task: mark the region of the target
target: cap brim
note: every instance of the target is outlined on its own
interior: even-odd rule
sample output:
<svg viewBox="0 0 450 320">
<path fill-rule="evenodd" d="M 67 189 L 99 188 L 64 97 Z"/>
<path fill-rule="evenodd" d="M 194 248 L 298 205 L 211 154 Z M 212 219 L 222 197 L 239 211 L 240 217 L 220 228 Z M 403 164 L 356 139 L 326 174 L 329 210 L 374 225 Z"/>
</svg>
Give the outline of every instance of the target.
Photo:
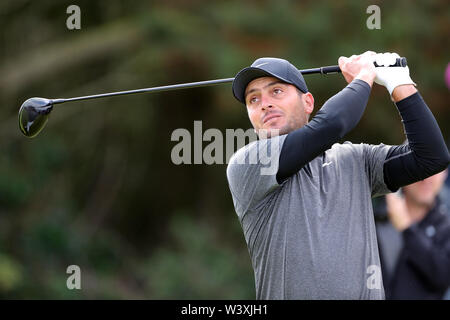
<svg viewBox="0 0 450 320">
<path fill-rule="evenodd" d="M 232 88 L 233 94 L 237 100 L 245 104 L 245 91 L 249 83 L 254 80 L 261 77 L 274 77 L 288 83 L 292 83 L 276 75 L 262 69 L 254 67 L 248 67 L 243 69 L 238 73 L 233 81 Z"/>
</svg>

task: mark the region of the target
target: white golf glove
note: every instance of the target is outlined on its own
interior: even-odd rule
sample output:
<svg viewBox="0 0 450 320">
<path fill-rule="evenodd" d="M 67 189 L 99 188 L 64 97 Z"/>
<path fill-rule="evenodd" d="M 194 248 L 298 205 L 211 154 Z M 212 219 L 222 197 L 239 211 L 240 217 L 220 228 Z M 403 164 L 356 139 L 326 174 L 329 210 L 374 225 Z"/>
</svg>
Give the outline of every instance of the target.
<svg viewBox="0 0 450 320">
<path fill-rule="evenodd" d="M 393 91 L 397 86 L 408 84 L 416 85 L 411 78 L 409 72 L 408 66 L 404 67 L 388 67 L 396 63 L 396 59 L 401 57 L 396 53 L 379 53 L 374 56 L 374 60 L 380 67 L 375 67 L 376 74 L 375 83 L 385 86 L 389 92 L 391 96 Z"/>
</svg>

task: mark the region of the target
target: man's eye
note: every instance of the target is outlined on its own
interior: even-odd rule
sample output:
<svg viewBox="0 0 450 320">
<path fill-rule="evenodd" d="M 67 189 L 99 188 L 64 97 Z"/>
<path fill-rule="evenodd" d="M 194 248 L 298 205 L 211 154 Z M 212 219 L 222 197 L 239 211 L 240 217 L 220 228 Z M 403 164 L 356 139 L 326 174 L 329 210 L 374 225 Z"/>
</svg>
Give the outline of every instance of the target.
<svg viewBox="0 0 450 320">
<path fill-rule="evenodd" d="M 252 104 L 257 102 L 257 97 L 254 97 L 250 98 L 249 102 Z"/>
<path fill-rule="evenodd" d="M 277 88 L 272 91 L 276 94 L 278 94 L 282 92 L 282 90 L 281 89 Z"/>
</svg>

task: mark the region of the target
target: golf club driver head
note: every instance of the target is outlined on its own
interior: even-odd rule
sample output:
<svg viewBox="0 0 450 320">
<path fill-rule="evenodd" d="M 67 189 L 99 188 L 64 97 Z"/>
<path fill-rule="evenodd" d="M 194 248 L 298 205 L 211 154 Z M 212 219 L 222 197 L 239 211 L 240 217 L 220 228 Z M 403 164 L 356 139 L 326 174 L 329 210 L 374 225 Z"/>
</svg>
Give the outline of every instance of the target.
<svg viewBox="0 0 450 320">
<path fill-rule="evenodd" d="M 21 106 L 19 112 L 19 126 L 22 133 L 26 136 L 30 138 L 35 137 L 45 126 L 48 120 L 49 115 L 53 108 L 52 101 L 48 99 L 42 98 L 30 98 L 25 101 Z"/>
</svg>

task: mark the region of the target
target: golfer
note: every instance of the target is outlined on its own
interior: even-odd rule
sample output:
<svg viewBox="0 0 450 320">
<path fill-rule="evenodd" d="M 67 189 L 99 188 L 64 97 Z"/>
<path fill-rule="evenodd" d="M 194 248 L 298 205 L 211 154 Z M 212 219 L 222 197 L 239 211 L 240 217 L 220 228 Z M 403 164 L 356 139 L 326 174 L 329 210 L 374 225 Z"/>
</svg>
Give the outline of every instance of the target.
<svg viewBox="0 0 450 320">
<path fill-rule="evenodd" d="M 232 87 L 234 96 L 246 106 L 249 118 L 259 138 L 236 152 L 229 161 L 227 176 L 236 212 L 242 227 L 254 270 L 257 299 L 384 299 L 384 295 L 371 198 L 395 191 L 401 187 L 423 179 L 446 169 L 450 161 L 450 156 L 437 123 L 411 78 L 408 67 L 389 67 L 399 55 L 391 53 L 379 54 L 369 51 L 359 55 L 338 58 L 339 66 L 348 85 L 325 103 L 313 118 L 308 120 L 314 108 L 314 97 L 309 91 L 301 73 L 288 61 L 275 58 L 261 58 L 237 74 Z M 385 86 L 402 119 L 408 143 L 398 146 L 343 143 L 336 143 L 356 126 L 362 116 L 374 82 Z M 263 150 L 267 151 L 268 161 L 259 161 Z M 268 166 L 274 166 L 275 170 L 263 171 Z M 374 67 L 373 61 L 384 67 Z"/>
</svg>

